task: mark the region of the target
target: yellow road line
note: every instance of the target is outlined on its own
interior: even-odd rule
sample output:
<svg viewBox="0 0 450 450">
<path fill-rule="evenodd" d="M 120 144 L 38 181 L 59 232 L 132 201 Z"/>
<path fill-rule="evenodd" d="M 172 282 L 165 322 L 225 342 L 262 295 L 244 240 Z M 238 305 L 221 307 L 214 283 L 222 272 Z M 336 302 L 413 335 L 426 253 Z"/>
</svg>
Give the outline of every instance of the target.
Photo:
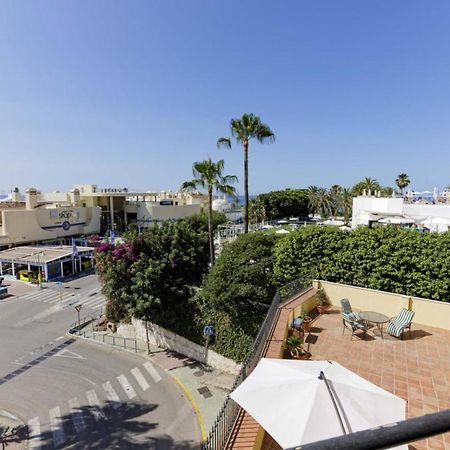
<svg viewBox="0 0 450 450">
<path fill-rule="evenodd" d="M 199 408 L 196 402 L 191 393 L 188 389 L 181 381 L 178 377 L 172 374 L 171 375 L 175 381 L 183 391 L 190 402 L 197 416 L 201 433 L 202 441 L 206 441 L 206 437 L 207 438 L 204 426 L 204 420 Z"/>
</svg>

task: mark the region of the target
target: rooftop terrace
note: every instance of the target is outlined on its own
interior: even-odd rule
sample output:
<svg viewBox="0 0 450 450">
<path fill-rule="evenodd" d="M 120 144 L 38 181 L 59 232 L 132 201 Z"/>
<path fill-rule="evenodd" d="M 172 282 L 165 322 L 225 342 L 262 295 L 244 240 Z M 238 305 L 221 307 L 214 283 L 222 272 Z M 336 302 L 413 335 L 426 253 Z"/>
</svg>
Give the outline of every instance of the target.
<svg viewBox="0 0 450 450">
<path fill-rule="evenodd" d="M 311 290 L 281 306 L 278 317 L 265 352 L 265 357 L 278 358 L 283 356 L 283 342 L 286 337 L 289 325 L 296 316 L 302 305 L 315 317 L 309 335 L 306 335 L 306 345 L 314 360 L 334 360 L 377 385 L 397 395 L 407 401 L 407 418 L 415 417 L 434 412 L 450 409 L 450 303 L 436 302 L 329 283 L 322 283 L 330 298 L 332 305 L 326 314 L 320 316 L 313 308 L 315 290 Z M 406 333 L 403 341 L 385 334 L 383 340 L 376 328 L 371 328 L 365 338 L 355 336 L 351 337 L 351 332 L 343 329 L 340 310 L 337 306 L 341 297 L 349 298 L 355 310 L 361 309 L 378 311 L 394 317 L 393 310 L 399 311 L 400 307 L 409 305 L 413 310 L 417 310 L 411 334 Z M 242 412 L 228 448 L 273 450 L 282 448 L 246 413 Z M 415 442 L 409 446 L 410 450 L 434 449 L 450 449 L 450 432 L 421 441 Z"/>
</svg>

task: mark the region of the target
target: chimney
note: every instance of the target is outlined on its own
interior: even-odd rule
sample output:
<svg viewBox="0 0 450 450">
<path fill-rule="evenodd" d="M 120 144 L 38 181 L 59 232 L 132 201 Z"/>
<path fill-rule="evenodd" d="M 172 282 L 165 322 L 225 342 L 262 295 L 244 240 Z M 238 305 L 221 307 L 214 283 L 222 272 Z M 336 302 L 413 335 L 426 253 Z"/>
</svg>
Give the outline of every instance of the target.
<svg viewBox="0 0 450 450">
<path fill-rule="evenodd" d="M 26 191 L 25 197 L 26 209 L 29 210 L 36 208 L 38 201 L 37 202 L 37 197 L 38 191 L 34 188 L 28 188 Z"/>
<path fill-rule="evenodd" d="M 17 203 L 21 201 L 20 194 L 18 187 L 15 187 L 11 194 L 12 202 L 16 202 Z"/>
</svg>

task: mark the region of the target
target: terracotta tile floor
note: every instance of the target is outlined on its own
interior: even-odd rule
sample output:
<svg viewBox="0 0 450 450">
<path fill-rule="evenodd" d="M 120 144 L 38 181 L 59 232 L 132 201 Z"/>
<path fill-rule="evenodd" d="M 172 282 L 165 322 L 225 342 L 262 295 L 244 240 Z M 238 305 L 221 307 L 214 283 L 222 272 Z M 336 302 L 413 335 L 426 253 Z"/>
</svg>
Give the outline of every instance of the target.
<svg viewBox="0 0 450 450">
<path fill-rule="evenodd" d="M 403 341 L 385 334 L 382 340 L 377 329 L 370 331 L 365 341 L 355 336 L 351 339 L 351 333 L 347 330 L 342 334 L 343 327 L 340 312 L 333 310 L 315 320 L 310 335 L 307 339 L 312 358 L 316 360 L 334 360 L 381 387 L 407 400 L 407 416 L 412 417 L 450 408 L 450 331 L 413 323 L 411 338 L 407 332 Z M 413 443 L 409 449 L 450 450 L 450 432 L 430 439 Z M 266 450 L 280 448 L 267 434 L 262 448 Z"/>
</svg>

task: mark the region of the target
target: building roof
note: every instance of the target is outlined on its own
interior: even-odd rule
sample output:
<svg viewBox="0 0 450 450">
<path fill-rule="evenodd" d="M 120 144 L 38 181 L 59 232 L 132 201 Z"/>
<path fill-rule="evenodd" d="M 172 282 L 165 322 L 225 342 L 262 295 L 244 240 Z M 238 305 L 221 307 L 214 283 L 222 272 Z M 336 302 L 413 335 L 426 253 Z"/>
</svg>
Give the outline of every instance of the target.
<svg viewBox="0 0 450 450">
<path fill-rule="evenodd" d="M 68 258 L 72 256 L 73 251 L 71 246 L 22 246 L 0 251 L 0 261 L 7 262 L 11 262 L 28 264 L 37 263 L 47 263 Z M 95 249 L 92 247 L 77 246 L 77 250 L 79 254 L 91 252 Z"/>
</svg>

